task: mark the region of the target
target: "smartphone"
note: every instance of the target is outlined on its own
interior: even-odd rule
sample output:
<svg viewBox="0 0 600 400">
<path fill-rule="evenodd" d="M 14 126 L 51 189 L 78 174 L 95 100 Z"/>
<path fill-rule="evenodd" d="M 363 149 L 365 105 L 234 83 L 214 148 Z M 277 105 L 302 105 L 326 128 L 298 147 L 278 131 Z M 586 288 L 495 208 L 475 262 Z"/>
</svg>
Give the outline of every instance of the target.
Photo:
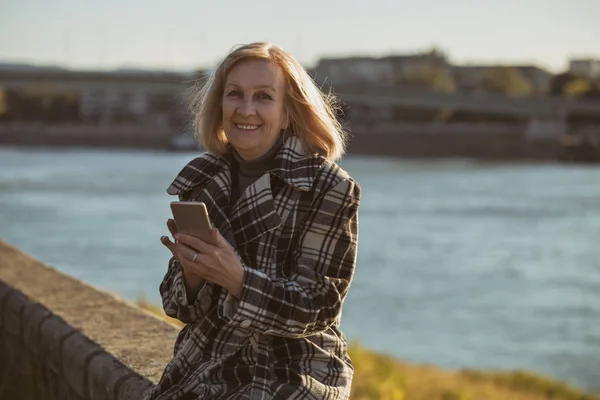
<svg viewBox="0 0 600 400">
<path fill-rule="evenodd" d="M 185 234 L 198 238 L 208 243 L 212 243 L 212 227 L 205 204 L 201 202 L 185 202 L 175 201 L 170 203 L 171 209 L 175 223 L 179 232 Z"/>
</svg>

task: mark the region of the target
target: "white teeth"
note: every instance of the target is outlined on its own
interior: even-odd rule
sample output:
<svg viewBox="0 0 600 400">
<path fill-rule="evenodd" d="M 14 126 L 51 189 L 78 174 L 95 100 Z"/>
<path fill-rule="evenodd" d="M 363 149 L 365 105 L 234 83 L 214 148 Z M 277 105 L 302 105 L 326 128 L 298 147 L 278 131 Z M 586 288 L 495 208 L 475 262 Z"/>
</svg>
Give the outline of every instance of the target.
<svg viewBox="0 0 600 400">
<path fill-rule="evenodd" d="M 243 130 L 255 130 L 259 128 L 259 126 L 257 125 L 246 125 L 236 124 L 236 127 Z"/>
</svg>

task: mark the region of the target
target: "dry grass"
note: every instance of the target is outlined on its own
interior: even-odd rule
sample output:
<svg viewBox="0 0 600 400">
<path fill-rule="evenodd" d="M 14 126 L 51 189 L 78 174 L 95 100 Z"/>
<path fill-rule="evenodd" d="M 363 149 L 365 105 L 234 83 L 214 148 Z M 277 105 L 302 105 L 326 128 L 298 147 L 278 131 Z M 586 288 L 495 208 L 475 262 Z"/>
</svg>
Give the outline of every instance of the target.
<svg viewBox="0 0 600 400">
<path fill-rule="evenodd" d="M 432 366 L 408 364 L 384 355 L 374 353 L 354 343 L 350 349 L 350 354 L 355 366 L 355 377 L 352 390 L 352 400 L 380 399 L 399 400 L 553 400 L 600 400 L 600 395 L 587 394 L 575 389 L 564 383 L 524 371 L 502 372 L 466 370 L 460 371 L 448 371 Z"/>
<path fill-rule="evenodd" d="M 432 366 L 408 364 L 388 356 L 375 353 L 366 349 L 358 344 L 354 344 L 348 349 L 356 370 L 352 390 L 352 400 L 507 400 L 600 400 L 600 395 L 579 391 L 562 382 L 524 371 L 502 372 L 469 370 L 457 371 L 448 371 Z M 150 303 L 142 297 L 138 302 L 139 306 L 178 326 L 183 326 L 180 322 L 165 315 L 162 308 Z"/>
</svg>

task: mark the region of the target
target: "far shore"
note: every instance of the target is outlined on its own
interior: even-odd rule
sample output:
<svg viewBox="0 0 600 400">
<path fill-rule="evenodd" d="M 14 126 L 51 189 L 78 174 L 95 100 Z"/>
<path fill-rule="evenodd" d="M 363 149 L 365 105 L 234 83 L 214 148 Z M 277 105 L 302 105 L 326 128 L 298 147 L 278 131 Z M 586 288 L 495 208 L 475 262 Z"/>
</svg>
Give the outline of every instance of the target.
<svg viewBox="0 0 600 400">
<path fill-rule="evenodd" d="M 489 133 L 480 133 L 472 126 L 465 126 L 463 131 L 458 125 L 441 131 L 435 126 L 402 126 L 400 133 L 393 127 L 388 128 L 393 130 L 387 131 L 381 127 L 376 130 L 357 125 L 355 129 L 351 130 L 347 154 L 431 159 L 436 158 L 468 158 L 484 160 L 509 162 L 528 161 L 558 161 L 564 158 L 563 150 L 557 141 L 549 140 L 527 141 L 519 130 L 498 126 L 488 126 Z M 200 150 L 197 142 L 190 133 L 179 133 L 168 127 L 153 126 L 121 125 L 96 126 L 88 125 L 10 124 L 0 124 L 0 145 L 10 146 L 52 148 L 67 148 L 71 147 L 179 151 L 195 151 Z"/>
</svg>

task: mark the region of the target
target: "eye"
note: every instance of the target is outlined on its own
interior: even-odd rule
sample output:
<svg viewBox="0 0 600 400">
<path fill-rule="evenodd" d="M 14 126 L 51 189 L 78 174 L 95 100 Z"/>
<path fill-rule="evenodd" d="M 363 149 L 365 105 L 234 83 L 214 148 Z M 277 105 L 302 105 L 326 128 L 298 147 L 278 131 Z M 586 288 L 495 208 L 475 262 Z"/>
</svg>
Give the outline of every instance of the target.
<svg viewBox="0 0 600 400">
<path fill-rule="evenodd" d="M 226 96 L 229 97 L 241 97 L 242 95 L 240 91 L 236 90 L 231 90 L 233 91 L 228 92 Z"/>
<path fill-rule="evenodd" d="M 269 101 L 273 100 L 271 96 L 269 94 L 262 92 L 258 94 L 258 98 L 263 101 Z"/>
</svg>

